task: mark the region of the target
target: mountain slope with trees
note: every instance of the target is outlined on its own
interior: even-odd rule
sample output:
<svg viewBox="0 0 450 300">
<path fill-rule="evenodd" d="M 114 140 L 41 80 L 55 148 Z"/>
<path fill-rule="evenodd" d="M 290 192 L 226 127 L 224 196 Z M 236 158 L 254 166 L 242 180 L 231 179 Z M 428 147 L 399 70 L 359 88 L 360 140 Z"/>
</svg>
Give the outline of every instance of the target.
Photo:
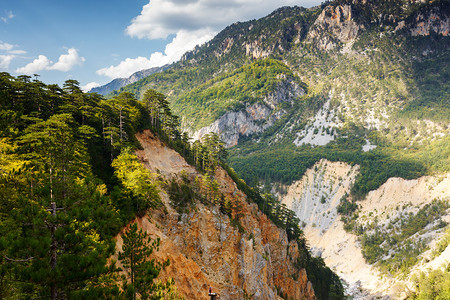
<svg viewBox="0 0 450 300">
<path fill-rule="evenodd" d="M 134 152 L 141 147 L 135 135 L 145 129 L 151 129 L 159 139 L 177 151 L 196 167 L 202 175 L 202 189 L 189 199 L 193 205 L 201 200 L 212 211 L 218 204 L 223 218 L 232 218 L 237 230 L 231 229 L 239 242 L 243 237 L 242 227 L 235 214 L 241 213 L 228 198 L 221 197 L 215 177 L 216 169 L 225 162 L 227 153 L 217 134 L 210 134 L 201 142 L 190 143 L 187 134 L 180 130 L 178 117 L 171 112 L 165 96 L 153 90 L 147 90 L 141 103 L 131 93 L 122 93 L 108 100 L 96 94 L 82 92 L 77 81 L 68 79 L 62 88 L 56 85 L 47 85 L 29 76 L 14 77 L 6 73 L 0 73 L 1 130 L 0 155 L 0 296 L 7 299 L 43 297 L 52 299 L 109 298 L 125 299 L 138 297 L 162 299 L 166 294 L 177 300 L 176 283 L 169 278 L 162 283 L 154 280 L 171 262 L 151 260 L 160 246 L 158 240 L 151 240 L 133 225 L 127 226 L 133 220 L 147 218 L 153 210 L 164 216 L 173 207 L 190 214 L 195 208 L 185 204 L 184 191 L 191 183 L 170 182 L 145 168 Z M 263 212 L 254 207 L 254 213 L 260 214 L 269 227 L 294 245 L 298 255 L 289 266 L 288 270 L 302 274 L 302 287 L 306 292 L 308 280 L 303 269 L 307 271 L 320 299 L 344 297 L 339 278 L 321 260 L 312 257 L 292 212 L 275 202 L 262 201 L 262 197 L 229 170 L 239 187 L 249 194 L 247 201 L 256 201 Z M 163 201 L 162 189 L 167 189 L 173 200 L 172 205 Z M 115 238 L 120 233 L 123 243 L 117 254 Z M 111 259 L 116 252 L 119 261 L 118 265 Z M 314 297 L 314 291 L 309 286 L 308 297 Z M 285 289 L 278 292 L 285 294 L 291 293 Z M 283 279 L 291 274 L 281 273 Z M 277 287 L 283 287 L 285 283 L 277 283 Z"/>
<path fill-rule="evenodd" d="M 358 198 L 378 187 L 390 177 L 414 178 L 430 173 L 448 171 L 448 117 L 450 113 L 448 88 L 449 38 L 449 2 L 445 0 L 422 3 L 413 1 L 383 1 L 375 3 L 364 1 L 329 1 L 317 8 L 284 7 L 261 19 L 230 25 L 209 42 L 186 54 L 183 59 L 167 71 L 150 76 L 122 89 L 141 97 L 148 87 L 167 94 L 171 107 L 180 117 L 183 128 L 195 132 L 203 127 L 218 133 L 223 139 L 240 129 L 228 126 L 208 126 L 228 112 L 244 111 L 256 102 L 263 103 L 268 96 L 281 92 L 272 80 L 282 81 L 292 77 L 304 86 L 308 94 L 290 99 L 291 105 L 279 103 L 269 109 L 274 113 L 281 111 L 282 118 L 250 134 L 240 132 L 239 145 L 230 150 L 230 163 L 247 182 L 288 183 L 299 179 L 306 169 L 322 158 L 361 164 L 362 171 L 352 194 Z M 330 140 L 325 146 L 303 142 L 307 134 L 315 137 L 328 136 Z M 317 114 L 329 99 L 324 124 L 316 126 Z M 376 149 L 366 153 L 365 144 Z M 280 66 L 274 73 L 271 66 Z M 244 70 L 257 70 L 250 74 Z M 254 161 L 266 161 L 263 165 Z M 299 164 L 294 170 L 292 164 Z"/>
<path fill-rule="evenodd" d="M 428 175 L 440 177 L 448 175 L 450 163 L 449 131 L 450 99 L 449 88 L 450 4 L 449 0 L 433 1 L 338 1 L 328 1 L 317 8 L 283 7 L 264 18 L 230 25 L 209 42 L 186 54 L 183 59 L 165 72 L 150 76 L 122 89 L 141 97 L 148 87 L 167 94 L 171 108 L 179 114 L 183 129 L 193 132 L 196 139 L 209 132 L 217 133 L 230 145 L 228 162 L 245 181 L 263 191 L 275 192 L 282 199 L 290 185 L 302 179 L 305 172 L 323 159 L 359 166 L 359 171 L 347 194 L 337 208 L 347 228 L 358 222 L 362 205 L 357 201 L 365 201 L 370 193 L 378 191 L 390 179 L 401 178 L 410 181 Z M 411 259 L 409 252 L 401 250 L 415 237 L 403 237 L 397 250 L 391 249 L 383 240 L 400 240 L 396 232 L 382 238 L 365 228 L 351 231 L 362 240 L 366 262 L 375 264 L 392 276 L 411 269 L 417 260 Z M 289 81 L 298 83 L 306 93 L 290 94 L 286 101 L 267 101 L 275 95 L 285 95 L 282 85 Z M 413 232 L 417 235 L 430 221 L 427 212 L 403 221 L 421 224 Z M 446 217 L 448 199 L 442 199 L 443 204 L 430 203 L 420 209 L 439 208 L 439 219 Z M 421 246 L 414 249 L 418 256 L 428 250 Z M 272 115 L 277 115 L 273 122 L 266 122 Z M 398 260 L 408 259 L 400 268 Z M 279 66 L 275 72 L 270 68 L 262 66 Z M 232 92 L 236 89 L 244 91 L 236 95 Z M 248 117 L 250 111 L 258 118 Z M 243 70 L 258 70 L 249 74 Z M 387 259 L 388 254 L 396 256 Z"/>
</svg>

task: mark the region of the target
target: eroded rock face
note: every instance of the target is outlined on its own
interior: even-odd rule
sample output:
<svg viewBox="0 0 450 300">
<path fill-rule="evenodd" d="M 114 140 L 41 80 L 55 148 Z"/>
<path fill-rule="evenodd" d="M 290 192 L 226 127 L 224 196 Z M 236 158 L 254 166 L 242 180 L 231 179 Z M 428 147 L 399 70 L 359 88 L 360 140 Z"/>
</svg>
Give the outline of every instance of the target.
<svg viewBox="0 0 450 300">
<path fill-rule="evenodd" d="M 308 33 L 307 37 L 307 41 L 315 44 L 319 49 L 326 50 L 331 50 L 337 47 L 339 43 L 348 43 L 353 41 L 357 38 L 359 30 L 364 27 L 356 23 L 352 17 L 352 9 L 350 5 L 339 5 L 334 7 L 330 5 L 326 7 L 319 16 Z"/>
<path fill-rule="evenodd" d="M 174 279 L 178 292 L 188 299 L 206 299 L 209 286 L 220 295 L 220 299 L 244 299 L 244 293 L 255 299 L 281 299 L 277 294 L 277 289 L 292 299 L 315 299 L 313 288 L 308 281 L 306 271 L 297 269 L 294 264 L 299 255 L 297 243 L 288 241 L 286 232 L 275 226 L 265 215 L 260 212 L 255 204 L 248 204 L 245 196 L 223 169 L 218 169 L 215 176 L 225 198 L 237 200 L 241 208 L 239 221 L 245 232 L 240 232 L 237 227 L 232 225 L 229 217 L 221 213 L 217 206 L 198 203 L 195 209 L 186 214 L 179 214 L 170 207 L 168 197 L 164 192 L 160 194 L 168 212 L 160 210 L 134 221 L 153 237 L 159 237 L 161 241 L 160 251 L 153 253 L 159 261 L 170 259 L 170 265 L 160 273 L 159 279 L 166 280 L 170 277 Z M 139 159 L 154 173 L 157 169 L 165 178 L 174 176 L 183 170 L 191 177 L 201 176 L 183 160 L 179 154 L 165 146 L 148 132 L 136 135 L 144 149 L 137 152 Z M 117 238 L 117 248 L 120 252 L 123 243 L 120 234 Z M 171 163 L 161 162 L 162 159 Z M 167 165 L 167 169 L 160 170 Z"/>
<path fill-rule="evenodd" d="M 419 13 L 414 17 L 414 23 L 410 30 L 412 36 L 427 36 L 433 32 L 444 36 L 448 36 L 450 31 L 450 16 L 437 7 L 436 7 L 431 10 L 432 11 Z"/>
<path fill-rule="evenodd" d="M 211 132 L 217 133 L 226 144 L 227 147 L 231 147 L 237 144 L 240 136 L 248 136 L 254 133 L 262 132 L 271 126 L 287 112 L 279 107 L 281 103 L 286 102 L 290 104 L 305 93 L 304 89 L 291 79 L 287 79 L 279 83 L 275 91 L 264 98 L 262 102 L 258 102 L 247 106 L 245 109 L 237 111 L 230 111 L 226 113 L 221 117 L 210 125 L 202 128 L 193 134 L 194 140 L 200 139 L 205 135 Z"/>
<path fill-rule="evenodd" d="M 219 57 L 229 52 L 231 49 L 235 41 L 233 37 L 228 37 L 223 40 L 223 41 L 220 48 L 216 51 L 215 55 L 218 57 Z"/>
<path fill-rule="evenodd" d="M 256 59 L 261 58 L 267 57 L 273 52 L 273 48 L 271 49 L 265 49 L 261 46 L 263 37 L 259 37 L 258 39 L 254 41 L 249 43 L 245 43 L 243 46 L 245 47 L 245 52 L 247 56 L 250 56 Z"/>
<path fill-rule="evenodd" d="M 301 180 L 295 182 L 288 187 L 287 194 L 282 197 L 282 203 L 294 211 L 304 226 L 303 230 L 311 248 L 313 255 L 321 256 L 329 267 L 335 271 L 345 283 L 347 293 L 357 299 L 405 299 L 399 296 L 405 291 L 405 286 L 412 288 L 411 276 L 406 278 L 384 275 L 373 265 L 368 264 L 362 254 L 361 243 L 356 235 L 344 230 L 344 224 L 336 210 L 342 196 L 349 193 L 359 169 L 357 165 L 352 166 L 346 163 L 321 160 L 305 173 Z M 358 224 L 365 224 L 369 222 L 376 224 L 386 224 L 402 215 L 407 216 L 411 213 L 416 213 L 420 208 L 436 199 L 450 201 L 450 173 L 440 175 L 423 177 L 413 180 L 407 180 L 399 178 L 391 178 L 376 190 L 369 192 L 365 199 L 358 201 Z M 410 274 L 429 269 L 444 266 L 450 262 L 450 247 L 438 257 L 432 257 L 434 243 L 442 237 L 444 231 L 440 229 L 435 229 L 433 223 L 418 235 L 429 245 L 430 249 L 423 253 L 418 263 L 411 269 Z M 446 222 L 450 219 L 450 209 L 440 220 Z"/>
</svg>

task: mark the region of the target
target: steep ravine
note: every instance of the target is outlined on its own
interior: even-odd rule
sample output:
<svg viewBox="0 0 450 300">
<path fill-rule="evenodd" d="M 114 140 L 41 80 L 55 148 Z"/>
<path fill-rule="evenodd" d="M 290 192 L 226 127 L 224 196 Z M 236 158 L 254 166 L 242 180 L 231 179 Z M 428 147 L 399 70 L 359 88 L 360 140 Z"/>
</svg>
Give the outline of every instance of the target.
<svg viewBox="0 0 450 300">
<path fill-rule="evenodd" d="M 357 299 L 369 299 L 373 297 L 379 297 L 389 299 L 403 299 L 411 285 L 407 280 L 380 273 L 376 267 L 367 263 L 362 255 L 361 246 L 357 236 L 344 230 L 344 224 L 337 213 L 337 207 L 342 196 L 349 191 L 358 172 L 358 166 L 351 166 L 344 163 L 322 160 L 306 172 L 302 179 L 294 183 L 289 187 L 286 195 L 282 196 L 282 202 L 286 204 L 288 208 L 294 210 L 304 226 L 305 235 L 314 254 L 322 257 L 328 266 L 334 270 L 346 283 L 348 294 L 352 295 Z M 406 180 L 399 178 L 391 178 L 378 189 L 369 193 L 365 199 L 359 202 L 359 215 L 358 222 L 363 225 L 372 222 L 382 223 L 393 219 L 399 215 L 406 215 L 417 212 L 420 208 L 435 199 L 450 201 L 450 174 L 431 177 L 423 177 L 416 180 Z M 446 251 L 434 258 L 430 255 L 431 250 L 425 252 L 419 262 L 412 269 L 411 273 L 426 269 L 430 267 L 437 268 L 450 262 L 450 250 L 448 246 Z M 435 230 L 429 226 L 424 234 L 429 237 L 427 241 L 430 249 L 443 234 L 443 229 Z M 449 223 L 450 220 L 450 209 L 440 219 Z"/>
<path fill-rule="evenodd" d="M 245 232 L 241 234 L 238 229 L 231 225 L 229 217 L 220 212 L 218 206 L 197 203 L 195 208 L 186 214 L 180 214 L 170 207 L 168 196 L 162 191 L 161 196 L 167 211 L 163 209 L 153 211 L 135 222 L 153 237 L 161 238 L 161 248 L 155 255 L 158 260 L 170 259 L 170 265 L 158 276 L 163 280 L 173 278 L 179 293 L 189 299 L 208 299 L 207 292 L 209 286 L 219 293 L 222 299 L 244 299 L 244 293 L 255 299 L 281 299 L 277 294 L 277 290 L 294 299 L 315 299 L 313 288 L 304 269 L 299 270 L 293 266 L 298 254 L 297 244 L 293 242 L 289 243 L 285 232 L 278 228 L 259 211 L 256 205 L 247 204 L 245 196 L 222 168 L 216 171 L 216 178 L 220 185 L 220 190 L 227 198 L 239 200 L 242 216 L 240 220 Z M 191 177 L 200 176 L 193 167 L 189 166 L 179 154 L 165 146 L 148 131 L 136 136 L 144 149 L 136 152 L 143 164 L 153 172 L 158 172 L 167 179 L 184 171 Z M 120 234 L 117 238 L 117 248 L 120 252 L 123 243 Z"/>
</svg>

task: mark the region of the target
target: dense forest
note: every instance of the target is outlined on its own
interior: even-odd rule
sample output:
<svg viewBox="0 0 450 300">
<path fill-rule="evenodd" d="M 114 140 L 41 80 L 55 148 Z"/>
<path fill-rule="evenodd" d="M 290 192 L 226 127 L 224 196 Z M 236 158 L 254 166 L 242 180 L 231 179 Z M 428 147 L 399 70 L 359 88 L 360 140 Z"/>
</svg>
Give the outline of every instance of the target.
<svg viewBox="0 0 450 300">
<path fill-rule="evenodd" d="M 183 189 L 193 184 L 186 181 L 183 187 L 174 182 L 161 184 L 158 179 L 140 164 L 134 152 L 140 146 L 135 137 L 136 132 L 149 128 L 163 141 L 181 154 L 204 175 L 204 185 L 210 190 L 204 195 L 196 195 L 191 201 L 205 199 L 209 205 L 219 205 L 222 212 L 233 216 L 237 207 L 222 201 L 220 195 L 210 197 L 215 188 L 214 170 L 220 165 L 224 167 L 243 191 L 279 226 L 287 231 L 289 239 L 297 240 L 302 254 L 297 267 L 306 269 L 320 299 L 341 298 L 344 292 L 338 277 L 318 258 L 312 258 L 293 212 L 280 205 L 269 195 L 262 196 L 243 182 L 226 164 L 227 151 L 217 135 L 212 133 L 200 141 L 191 143 L 186 133 L 181 132 L 178 117 L 172 114 L 165 96 L 153 90 L 147 90 L 141 102 L 130 93 L 122 93 L 107 100 L 96 94 L 83 93 L 75 80 L 67 80 L 62 87 L 42 83 L 37 77 L 23 76 L 14 77 L 7 73 L 0 73 L 0 80 L 0 138 L 0 277 L 0 297 L 7 299 L 25 299 L 42 298 L 63 299 L 100 298 L 135 299 L 137 295 L 142 298 L 158 299 L 167 296 L 178 299 L 173 281 L 157 284 L 153 280 L 169 262 L 159 262 L 144 259 L 159 248 L 159 240 L 151 240 L 146 233 L 132 226 L 124 234 L 124 247 L 118 258 L 131 280 L 126 280 L 110 258 L 115 251 L 114 237 L 134 218 L 162 205 L 159 195 L 161 188 L 168 191 L 176 208 L 189 209 Z M 236 217 L 235 225 L 239 227 L 239 221 Z"/>
<path fill-rule="evenodd" d="M 113 263 L 106 263 L 115 250 L 115 244 L 112 238 L 131 220 L 137 215 L 144 215 L 147 209 L 160 205 L 157 185 L 151 181 L 135 157 L 125 157 L 129 148 L 137 146 L 134 135 L 138 130 L 146 127 L 150 121 L 146 108 L 131 95 L 124 93 L 113 99 L 106 101 L 96 94 L 86 94 L 81 91 L 76 80 L 67 80 L 62 88 L 56 85 L 46 85 L 35 78 L 24 76 L 13 77 L 3 72 L 0 78 L 1 131 L 0 148 L 0 232 L 0 298 L 15 299 L 50 298 L 54 299 L 107 298 L 129 298 L 137 293 L 150 296 L 162 291 L 171 292 L 170 285 L 162 287 L 138 285 L 144 274 L 136 275 L 137 280 L 129 284 L 125 281 L 121 285 L 118 270 Z M 155 246 L 147 237 L 140 235 L 141 248 L 132 247 L 135 251 L 143 253 Z M 122 176 L 124 169 L 143 181 L 137 186 L 129 186 Z M 144 267 L 156 277 L 162 267 L 156 264 Z M 129 252 L 119 257 L 123 264 L 132 256 Z"/>
</svg>

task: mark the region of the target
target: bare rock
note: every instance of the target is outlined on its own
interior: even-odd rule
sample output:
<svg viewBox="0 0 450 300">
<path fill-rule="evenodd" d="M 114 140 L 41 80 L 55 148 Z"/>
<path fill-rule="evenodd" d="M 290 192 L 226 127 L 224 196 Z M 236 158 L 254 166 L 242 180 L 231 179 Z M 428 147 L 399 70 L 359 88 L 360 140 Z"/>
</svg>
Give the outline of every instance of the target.
<svg viewBox="0 0 450 300">
<path fill-rule="evenodd" d="M 341 43 L 348 43 L 354 41 L 357 37 L 360 29 L 363 28 L 363 25 L 358 25 L 354 20 L 352 16 L 352 9 L 350 5 L 344 5 L 332 6 L 326 6 L 313 25 L 307 36 L 307 41 L 315 44 L 319 49 L 326 50 L 331 50 L 337 47 Z"/>
<path fill-rule="evenodd" d="M 217 133 L 226 144 L 227 147 L 231 147 L 237 144 L 240 136 L 248 136 L 254 133 L 262 132 L 271 126 L 287 112 L 283 109 L 279 107 L 281 103 L 286 102 L 291 104 L 299 97 L 305 94 L 304 89 L 296 82 L 289 78 L 282 81 L 278 86 L 274 92 L 268 95 L 260 102 L 249 105 L 244 109 L 237 111 L 229 111 L 210 125 L 202 128 L 193 134 L 193 138 L 196 140 L 200 139 L 205 135 L 211 132 Z"/>
</svg>

